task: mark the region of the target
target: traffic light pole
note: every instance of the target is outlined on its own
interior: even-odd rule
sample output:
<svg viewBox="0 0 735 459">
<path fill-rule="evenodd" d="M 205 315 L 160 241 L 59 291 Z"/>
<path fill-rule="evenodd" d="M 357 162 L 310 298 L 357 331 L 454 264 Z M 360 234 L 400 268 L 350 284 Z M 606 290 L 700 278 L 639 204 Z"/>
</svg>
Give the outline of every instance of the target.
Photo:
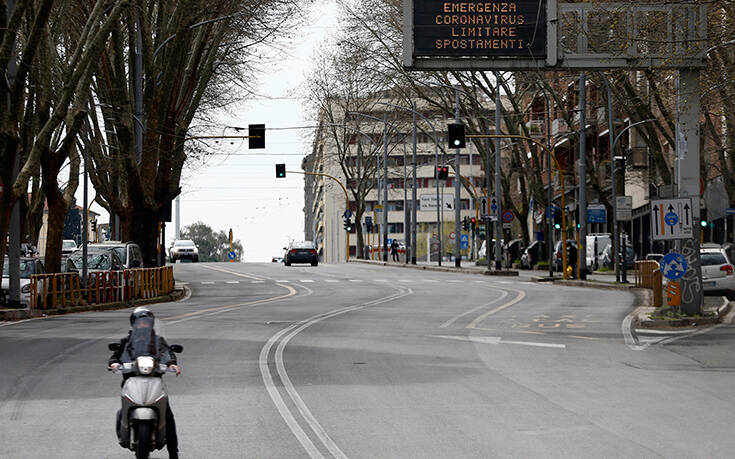
<svg viewBox="0 0 735 459">
<path fill-rule="evenodd" d="M 515 139 L 529 141 L 541 147 L 553 161 L 555 169 L 557 170 L 559 177 L 561 192 L 562 234 L 562 253 L 563 271 L 564 279 L 569 279 L 566 271 L 567 261 L 566 238 L 566 220 L 565 197 L 565 187 L 563 177 L 563 172 L 552 150 L 545 145 L 539 140 L 524 136 L 518 135 L 468 135 L 467 138 L 496 139 Z M 496 155 L 501 154 L 497 150 Z M 496 223 L 500 224 L 500 220 Z"/>
<path fill-rule="evenodd" d="M 317 176 L 325 177 L 329 178 L 333 180 L 339 185 L 343 192 L 345 197 L 346 206 L 346 210 L 350 210 L 350 202 L 348 193 L 345 187 L 338 179 L 333 176 L 327 174 L 321 173 L 312 172 L 296 171 L 285 171 L 288 173 Z M 346 261 L 349 261 L 350 253 L 350 232 L 346 232 Z"/>
<path fill-rule="evenodd" d="M 456 178 L 454 186 L 455 184 L 455 267 L 461 267 L 461 240 L 460 221 L 461 193 L 460 180 Z M 455 122 L 459 124 L 460 122 L 459 91 L 455 89 Z M 460 148 L 455 148 L 455 169 L 457 176 L 460 176 Z"/>
</svg>

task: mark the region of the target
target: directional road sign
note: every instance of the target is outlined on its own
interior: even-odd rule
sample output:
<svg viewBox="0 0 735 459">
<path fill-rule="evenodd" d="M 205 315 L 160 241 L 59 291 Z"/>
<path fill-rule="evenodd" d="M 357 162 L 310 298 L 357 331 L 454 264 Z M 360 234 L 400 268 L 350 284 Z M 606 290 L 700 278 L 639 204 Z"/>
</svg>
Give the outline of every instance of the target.
<svg viewBox="0 0 735 459">
<path fill-rule="evenodd" d="M 514 219 L 514 215 L 512 211 L 508 210 L 507 210 L 502 213 L 502 218 L 503 222 L 508 223 L 512 222 Z"/>
<path fill-rule="evenodd" d="M 480 214 L 481 218 L 486 218 L 490 213 L 489 204 L 489 200 L 488 196 L 480 196 L 479 199 L 479 206 Z"/>
<path fill-rule="evenodd" d="M 344 214 L 343 212 L 343 217 L 347 219 L 349 219 L 351 218 L 353 214 L 351 210 L 347 209 L 349 210 L 345 210 Z"/>
<path fill-rule="evenodd" d="M 228 258 L 231 260 L 235 260 L 237 256 L 236 253 L 237 252 L 231 251 L 228 254 Z"/>
<path fill-rule="evenodd" d="M 587 212 L 587 223 L 598 223 L 603 224 L 607 222 L 607 214 L 605 206 L 602 204 L 589 204 Z"/>
<path fill-rule="evenodd" d="M 660 261 L 660 267 L 663 276 L 671 280 L 677 280 L 684 276 L 687 270 L 688 266 L 686 259 L 679 253 L 672 252 L 665 255 Z"/>
<path fill-rule="evenodd" d="M 498 201 L 495 196 L 491 196 L 490 199 L 490 210 L 489 214 L 494 217 L 498 217 L 499 205 Z"/>
<path fill-rule="evenodd" d="M 677 199 L 657 200 L 651 202 L 651 228 L 654 240 L 671 240 L 693 238 L 693 220 L 691 198 L 679 198 Z"/>
<path fill-rule="evenodd" d="M 467 234 L 462 234 L 460 237 L 460 241 L 461 249 L 467 249 L 469 245 L 469 238 Z"/>
<path fill-rule="evenodd" d="M 420 196 L 419 209 L 421 211 L 436 211 L 437 207 L 437 200 L 435 194 L 425 194 Z M 443 196 L 443 200 L 442 205 L 445 210 L 449 210 L 454 209 L 454 195 L 447 194 Z"/>
</svg>

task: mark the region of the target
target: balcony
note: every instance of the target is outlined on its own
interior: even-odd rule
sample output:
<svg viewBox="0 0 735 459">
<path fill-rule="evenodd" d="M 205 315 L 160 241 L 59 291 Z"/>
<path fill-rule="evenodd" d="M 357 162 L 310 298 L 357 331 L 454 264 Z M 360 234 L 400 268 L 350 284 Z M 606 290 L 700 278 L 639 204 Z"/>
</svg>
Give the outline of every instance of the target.
<svg viewBox="0 0 735 459">
<path fill-rule="evenodd" d="M 536 138 L 540 138 L 544 137 L 544 120 L 531 120 L 526 122 L 526 127 L 532 137 Z"/>
<path fill-rule="evenodd" d="M 568 127 L 565 120 L 561 118 L 557 118 L 552 121 L 552 126 L 551 128 L 552 132 L 552 136 L 555 136 L 559 134 L 568 132 Z"/>
</svg>

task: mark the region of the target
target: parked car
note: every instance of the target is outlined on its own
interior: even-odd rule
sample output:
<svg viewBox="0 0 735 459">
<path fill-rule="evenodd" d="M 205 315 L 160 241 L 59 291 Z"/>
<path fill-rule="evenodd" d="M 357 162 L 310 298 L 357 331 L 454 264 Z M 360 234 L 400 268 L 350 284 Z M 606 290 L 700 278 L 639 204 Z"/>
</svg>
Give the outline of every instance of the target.
<svg viewBox="0 0 735 459">
<path fill-rule="evenodd" d="M 177 260 L 179 261 L 188 260 L 192 262 L 199 262 L 199 254 L 198 247 L 192 240 L 184 239 L 180 239 L 173 242 L 169 252 L 170 259 L 174 264 Z"/>
<path fill-rule="evenodd" d="M 283 261 L 283 257 L 272 257 L 272 262 L 275 263 L 282 263 Z"/>
<path fill-rule="evenodd" d="M 704 292 L 731 292 L 735 291 L 735 274 L 733 266 L 727 254 L 727 250 L 721 246 L 713 244 L 704 244 L 700 250 L 703 288 Z"/>
<path fill-rule="evenodd" d="M 87 260 L 87 267 L 89 273 L 108 271 L 117 271 L 126 269 L 120 258 L 118 252 L 115 248 L 95 247 L 88 247 Z M 79 272 L 82 270 L 83 258 L 83 254 L 82 250 L 78 250 L 70 255 L 67 261 L 66 272 Z"/>
<path fill-rule="evenodd" d="M 312 266 L 317 266 L 319 257 L 316 245 L 311 241 L 299 241 L 297 242 L 291 242 L 288 247 L 284 247 L 285 252 L 284 261 L 285 266 L 291 266 L 292 263 L 311 263 Z"/>
<path fill-rule="evenodd" d="M 611 237 L 610 233 L 594 233 L 586 235 L 586 259 L 587 267 L 592 270 L 596 270 L 599 269 L 599 257 L 606 246 L 611 243 Z"/>
<path fill-rule="evenodd" d="M 30 308 L 31 275 L 45 273 L 45 269 L 41 258 L 37 257 L 22 257 L 20 260 L 20 302 L 22 307 L 26 308 Z M 10 281 L 9 274 L 9 261 L 8 257 L 4 257 L 3 264 L 3 272 L 1 286 L 0 296 L 4 297 L 7 302 L 9 298 Z"/>
<path fill-rule="evenodd" d="M 524 251 L 520 258 L 521 262 L 522 268 L 528 269 L 532 269 L 540 260 L 545 260 L 547 255 L 546 245 L 544 241 L 532 241 L 529 245 Z"/>
<path fill-rule="evenodd" d="M 71 239 L 64 239 L 62 242 L 62 255 L 66 254 L 70 254 L 78 249 L 77 242 Z"/>
<path fill-rule="evenodd" d="M 139 268 L 143 266 L 143 261 L 142 252 L 138 244 L 131 242 L 107 241 L 109 242 L 97 243 L 90 243 L 88 246 L 88 250 L 105 250 L 112 249 L 116 252 L 125 269 Z"/>
</svg>

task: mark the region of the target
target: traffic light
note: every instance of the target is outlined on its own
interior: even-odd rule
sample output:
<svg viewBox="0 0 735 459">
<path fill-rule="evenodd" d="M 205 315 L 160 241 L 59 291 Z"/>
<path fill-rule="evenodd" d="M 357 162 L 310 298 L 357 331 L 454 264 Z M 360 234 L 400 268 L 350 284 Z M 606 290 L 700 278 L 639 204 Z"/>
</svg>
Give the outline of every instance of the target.
<svg viewBox="0 0 735 459">
<path fill-rule="evenodd" d="M 442 180 L 444 180 L 448 179 L 448 166 L 437 166 L 436 171 L 435 178 Z"/>
<path fill-rule="evenodd" d="M 248 145 L 249 149 L 265 149 L 265 124 L 250 124 L 248 127 Z"/>
<path fill-rule="evenodd" d="M 284 164 L 277 164 L 275 165 L 276 169 L 276 177 L 279 178 L 285 178 L 286 176 L 286 165 Z"/>
<path fill-rule="evenodd" d="M 90 221 L 91 231 L 96 233 L 97 231 L 97 221 L 95 220 Z"/>
<path fill-rule="evenodd" d="M 469 222 L 470 226 L 470 230 L 471 228 L 473 235 L 476 231 L 477 227 L 477 219 L 474 217 L 470 217 Z"/>
<path fill-rule="evenodd" d="M 465 216 L 462 220 L 462 226 L 463 230 L 468 231 L 469 229 L 469 218 Z"/>
<path fill-rule="evenodd" d="M 344 227 L 345 231 L 350 232 L 352 232 L 352 229 L 353 225 L 351 219 L 345 219 L 344 222 Z"/>
<path fill-rule="evenodd" d="M 554 228 L 558 230 L 560 230 L 562 226 L 562 214 L 560 209 L 555 208 L 553 212 L 554 212 Z"/>
<path fill-rule="evenodd" d="M 465 126 L 460 123 L 452 123 L 448 125 L 448 139 L 450 148 L 466 148 L 465 133 Z"/>
</svg>

